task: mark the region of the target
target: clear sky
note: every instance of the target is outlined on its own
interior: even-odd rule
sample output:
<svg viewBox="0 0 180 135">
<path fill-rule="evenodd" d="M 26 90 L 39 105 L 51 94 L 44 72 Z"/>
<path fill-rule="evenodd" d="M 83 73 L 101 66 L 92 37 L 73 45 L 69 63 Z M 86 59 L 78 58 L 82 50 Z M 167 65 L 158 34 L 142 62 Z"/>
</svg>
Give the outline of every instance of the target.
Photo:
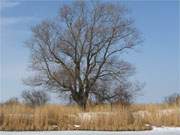
<svg viewBox="0 0 180 135">
<path fill-rule="evenodd" d="M 126 55 L 125 59 L 136 66 L 137 70 L 136 74 L 133 78 L 146 84 L 141 95 L 137 98 L 137 102 L 145 103 L 150 102 L 158 102 L 162 101 L 164 97 L 175 92 L 180 92 L 180 40 L 179 42 L 180 34 L 179 20 L 180 16 L 179 3 L 178 1 L 132 1 L 120 1 L 130 9 L 130 16 L 135 19 L 135 24 L 142 34 L 144 41 L 141 47 L 137 48 L 135 52 L 131 52 Z M 11 97 L 19 97 L 22 91 L 26 89 L 22 82 L 22 79 L 27 77 L 30 73 L 28 67 L 30 59 L 29 54 L 29 50 L 25 47 L 24 43 L 31 35 L 30 27 L 38 23 L 47 18 L 52 18 L 56 16 L 59 10 L 59 8 L 64 2 L 60 0 L 58 1 L 49 0 L 29 1 L 31 0 L 25 1 L 1 0 L 0 3 L 0 58 L 1 65 L 0 70 L 0 94 L 1 101 L 5 100 Z"/>
</svg>

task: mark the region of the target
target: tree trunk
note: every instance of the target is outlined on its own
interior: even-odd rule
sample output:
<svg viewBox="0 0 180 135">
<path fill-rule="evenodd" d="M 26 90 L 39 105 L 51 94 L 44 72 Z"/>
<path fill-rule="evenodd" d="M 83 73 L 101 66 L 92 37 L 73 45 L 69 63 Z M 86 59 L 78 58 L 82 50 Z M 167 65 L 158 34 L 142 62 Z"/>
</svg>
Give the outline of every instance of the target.
<svg viewBox="0 0 180 135">
<path fill-rule="evenodd" d="M 86 110 L 87 100 L 86 100 L 82 102 L 81 102 L 80 106 L 84 112 Z"/>
<path fill-rule="evenodd" d="M 87 106 L 88 95 L 84 93 L 75 93 L 77 94 L 73 94 L 72 96 L 75 102 L 81 107 L 83 111 L 85 111 Z"/>
</svg>

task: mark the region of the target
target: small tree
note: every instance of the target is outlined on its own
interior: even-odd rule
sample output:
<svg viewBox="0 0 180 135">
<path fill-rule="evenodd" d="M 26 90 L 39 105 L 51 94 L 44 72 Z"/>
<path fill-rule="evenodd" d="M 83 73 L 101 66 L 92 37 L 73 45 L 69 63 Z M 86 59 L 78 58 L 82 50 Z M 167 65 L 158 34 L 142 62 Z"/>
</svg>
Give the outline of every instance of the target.
<svg viewBox="0 0 180 135">
<path fill-rule="evenodd" d="M 44 105 L 48 102 L 49 98 L 46 92 L 42 91 L 37 91 L 33 90 L 35 91 L 23 91 L 22 93 L 22 97 L 24 100 L 25 104 L 26 104 L 32 107 Z"/>
<path fill-rule="evenodd" d="M 115 103 L 119 103 L 123 105 L 130 105 L 133 101 L 135 97 L 136 97 L 138 92 L 142 89 L 143 85 L 141 85 L 137 83 L 132 83 L 127 81 L 127 80 L 123 80 L 119 82 L 117 83 L 119 84 L 114 84 L 114 87 L 108 87 L 113 85 L 109 83 L 104 83 L 96 85 L 94 89 L 95 89 L 91 94 L 92 100 L 96 101 L 94 102 L 97 103 L 103 103 L 108 102 L 112 104 Z"/>
<path fill-rule="evenodd" d="M 170 105 L 177 104 L 175 105 L 180 105 L 180 94 L 176 93 L 173 94 L 167 97 L 165 97 L 165 103 L 166 103 Z"/>
<path fill-rule="evenodd" d="M 17 97 L 13 97 L 4 102 L 4 105 L 15 105 L 20 104 L 20 103 Z"/>
</svg>

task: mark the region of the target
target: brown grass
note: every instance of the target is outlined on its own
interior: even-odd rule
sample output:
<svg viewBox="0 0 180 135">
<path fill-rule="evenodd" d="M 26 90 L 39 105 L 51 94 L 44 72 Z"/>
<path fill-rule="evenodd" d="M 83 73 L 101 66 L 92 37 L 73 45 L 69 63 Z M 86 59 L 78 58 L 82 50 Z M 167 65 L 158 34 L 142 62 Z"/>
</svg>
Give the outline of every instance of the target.
<svg viewBox="0 0 180 135">
<path fill-rule="evenodd" d="M 174 105 L 170 106 L 165 104 L 159 104 L 137 105 L 132 105 L 128 107 L 124 107 L 120 105 L 115 105 L 111 106 L 106 104 L 105 105 L 89 106 L 85 112 L 81 112 L 83 111 L 77 106 L 48 105 L 40 107 L 31 108 L 22 104 L 17 104 L 13 105 L 5 105 L 0 107 L 0 130 L 8 130 L 12 131 L 16 130 L 114 130 L 112 131 L 121 130 L 147 130 L 152 128 L 146 125 L 147 124 L 158 126 L 180 126 L 180 110 L 178 106 Z"/>
<path fill-rule="evenodd" d="M 136 105 L 132 107 L 133 111 L 136 112 L 144 113 L 143 118 L 143 119 L 145 122 L 155 126 L 174 126 L 179 127 L 180 125 L 180 106 L 173 104 L 175 105 L 161 104 L 150 104 L 148 105 Z"/>
</svg>

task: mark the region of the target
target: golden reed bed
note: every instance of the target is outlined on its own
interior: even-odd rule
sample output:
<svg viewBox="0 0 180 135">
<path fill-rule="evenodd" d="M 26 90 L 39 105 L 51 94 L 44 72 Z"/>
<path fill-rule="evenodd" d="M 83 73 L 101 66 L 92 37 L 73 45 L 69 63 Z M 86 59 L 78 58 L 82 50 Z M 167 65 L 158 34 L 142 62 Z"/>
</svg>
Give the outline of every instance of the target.
<svg viewBox="0 0 180 135">
<path fill-rule="evenodd" d="M 180 109 L 177 105 L 157 104 L 153 104 L 139 105 L 135 104 L 127 107 L 124 107 L 120 105 L 115 105 L 111 106 L 106 104 L 103 105 L 89 106 L 85 112 L 81 110 L 78 106 L 74 105 L 65 106 L 61 105 L 53 105 L 51 104 L 40 107 L 33 108 L 26 106 L 22 104 L 15 104 L 11 105 L 2 105 L 0 108 L 0 130 L 16 131 L 23 130 L 21 131 L 28 130 L 72 130 L 111 130 L 115 131 L 120 130 L 118 131 L 127 130 L 147 130 L 151 129 L 151 126 L 180 126 Z"/>
</svg>

